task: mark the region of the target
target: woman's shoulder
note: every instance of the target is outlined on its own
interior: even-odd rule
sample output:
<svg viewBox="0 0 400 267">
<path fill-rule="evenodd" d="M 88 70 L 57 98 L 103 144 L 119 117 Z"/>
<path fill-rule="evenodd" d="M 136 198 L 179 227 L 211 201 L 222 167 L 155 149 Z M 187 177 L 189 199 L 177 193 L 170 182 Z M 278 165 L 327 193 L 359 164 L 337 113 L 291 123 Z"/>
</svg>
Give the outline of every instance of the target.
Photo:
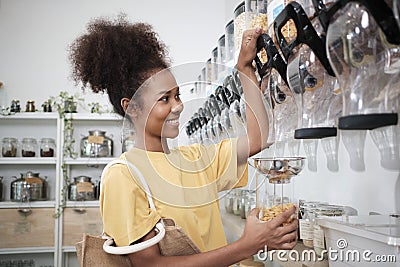
<svg viewBox="0 0 400 267">
<path fill-rule="evenodd" d="M 231 147 L 231 144 L 237 139 L 235 138 L 230 138 L 222 140 L 220 142 L 213 144 L 212 143 L 208 144 L 201 144 L 197 143 L 178 147 L 177 149 L 181 154 L 189 159 L 197 159 L 201 157 L 203 153 L 212 154 L 219 150 L 223 147 Z"/>
</svg>

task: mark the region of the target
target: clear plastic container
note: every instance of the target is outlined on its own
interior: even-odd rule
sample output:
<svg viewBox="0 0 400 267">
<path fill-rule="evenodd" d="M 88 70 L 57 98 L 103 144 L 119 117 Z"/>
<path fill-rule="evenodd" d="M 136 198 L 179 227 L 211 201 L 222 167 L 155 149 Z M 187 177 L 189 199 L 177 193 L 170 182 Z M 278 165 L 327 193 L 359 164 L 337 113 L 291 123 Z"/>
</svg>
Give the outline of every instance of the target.
<svg viewBox="0 0 400 267">
<path fill-rule="evenodd" d="M 226 75 L 225 76 L 226 66 L 226 45 L 225 34 L 218 39 L 218 56 L 217 60 L 218 66 L 218 79 L 223 79 Z"/>
<path fill-rule="evenodd" d="M 212 80 L 212 60 L 210 57 L 206 62 L 205 77 L 205 81 L 206 79 L 207 84 L 211 84 Z"/>
<path fill-rule="evenodd" d="M 51 138 L 42 138 L 40 141 L 40 157 L 54 157 L 55 155 L 56 147 L 55 140 Z"/>
<path fill-rule="evenodd" d="M 211 82 L 214 83 L 217 81 L 218 77 L 218 71 L 219 73 L 218 64 L 218 47 L 216 47 L 212 50 L 211 65 Z"/>
<path fill-rule="evenodd" d="M 235 54 L 237 54 L 240 50 L 242 38 L 243 33 L 246 28 L 246 21 L 245 6 L 245 2 L 242 2 L 235 8 L 234 13 L 234 26 Z"/>
<path fill-rule="evenodd" d="M 317 222 L 319 217 L 323 216 L 327 216 L 331 217 L 336 216 L 340 216 L 344 215 L 344 207 L 340 206 L 323 204 L 318 204 L 314 210 L 314 212 L 315 222 L 313 228 L 313 247 L 315 251 L 318 256 L 321 256 L 323 251 L 325 248 L 325 241 L 324 232 Z"/>
<path fill-rule="evenodd" d="M 18 142 L 16 138 L 8 137 L 6 137 L 2 139 L 2 156 L 5 157 L 16 157 L 17 153 L 17 150 Z"/>
<path fill-rule="evenodd" d="M 225 27 L 225 39 L 226 57 L 226 61 L 227 63 L 232 61 L 234 60 L 235 50 L 235 43 L 234 24 L 234 20 L 231 20 Z"/>
<path fill-rule="evenodd" d="M 32 138 L 23 138 L 22 143 L 22 157 L 34 157 L 36 156 L 37 148 L 37 143 L 36 139 Z"/>
<path fill-rule="evenodd" d="M 267 1 L 265 0 L 246 0 L 245 4 L 246 14 L 246 28 L 249 29 L 262 28 L 265 33 L 267 33 L 268 29 L 267 8 Z M 258 54 L 259 58 L 264 65 L 268 60 L 267 55 L 264 49 L 262 49 Z"/>
</svg>

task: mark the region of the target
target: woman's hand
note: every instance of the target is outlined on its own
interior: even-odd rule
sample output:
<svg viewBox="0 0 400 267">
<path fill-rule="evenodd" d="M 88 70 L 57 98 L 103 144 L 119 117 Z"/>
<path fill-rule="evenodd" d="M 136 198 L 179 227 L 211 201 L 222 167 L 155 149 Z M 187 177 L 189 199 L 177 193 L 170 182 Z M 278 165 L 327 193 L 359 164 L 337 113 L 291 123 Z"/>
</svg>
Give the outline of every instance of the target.
<svg viewBox="0 0 400 267">
<path fill-rule="evenodd" d="M 244 231 L 242 235 L 241 240 L 244 244 L 245 247 L 249 248 L 249 252 L 251 255 L 255 254 L 260 250 L 264 250 L 266 245 L 268 250 L 279 249 L 288 250 L 293 249 L 297 242 L 297 236 L 298 220 L 294 219 L 290 224 L 282 225 L 296 212 L 296 208 L 292 206 L 292 208 L 282 213 L 272 220 L 270 221 L 262 221 L 258 219 L 259 209 L 253 209 L 250 213 L 247 219 Z"/>
<path fill-rule="evenodd" d="M 257 53 L 257 40 L 259 36 L 264 32 L 261 28 L 255 28 L 257 29 L 253 29 L 244 31 L 242 38 L 242 42 L 240 51 L 238 59 L 237 67 L 239 71 L 243 71 L 247 68 L 249 67 L 253 70 L 252 63 Z"/>
</svg>

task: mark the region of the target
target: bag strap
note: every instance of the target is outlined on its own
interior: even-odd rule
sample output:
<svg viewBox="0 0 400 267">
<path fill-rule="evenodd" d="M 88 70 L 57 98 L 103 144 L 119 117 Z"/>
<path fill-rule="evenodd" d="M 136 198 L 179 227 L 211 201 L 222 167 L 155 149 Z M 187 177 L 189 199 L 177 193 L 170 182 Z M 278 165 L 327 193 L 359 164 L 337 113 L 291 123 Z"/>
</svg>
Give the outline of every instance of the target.
<svg viewBox="0 0 400 267">
<path fill-rule="evenodd" d="M 153 237 L 149 239 L 142 242 L 127 246 L 123 246 L 117 247 L 113 246 L 114 241 L 111 237 L 104 235 L 104 229 L 102 235 L 106 240 L 103 245 L 103 250 L 108 253 L 112 254 L 121 255 L 129 254 L 143 250 L 160 242 L 164 238 L 165 234 L 165 228 L 162 220 L 157 223 L 155 227 L 158 233 Z M 127 160 L 117 159 L 108 163 L 103 170 L 101 177 L 101 182 L 107 170 L 112 166 L 116 164 L 127 164 L 130 169 L 136 174 L 144 188 L 151 210 L 157 211 L 156 210 L 152 197 L 151 192 L 147 183 L 143 176 L 136 166 Z"/>
<path fill-rule="evenodd" d="M 147 183 L 141 172 L 138 169 L 138 168 L 126 159 L 124 160 L 120 159 L 116 159 L 108 163 L 103 170 L 102 174 L 101 175 L 101 182 L 102 180 L 104 175 L 108 169 L 112 166 L 116 164 L 127 164 L 132 171 L 136 174 L 141 183 L 144 188 L 149 204 L 150 208 L 155 211 L 157 211 L 156 210 L 152 197 L 151 192 Z"/>
</svg>

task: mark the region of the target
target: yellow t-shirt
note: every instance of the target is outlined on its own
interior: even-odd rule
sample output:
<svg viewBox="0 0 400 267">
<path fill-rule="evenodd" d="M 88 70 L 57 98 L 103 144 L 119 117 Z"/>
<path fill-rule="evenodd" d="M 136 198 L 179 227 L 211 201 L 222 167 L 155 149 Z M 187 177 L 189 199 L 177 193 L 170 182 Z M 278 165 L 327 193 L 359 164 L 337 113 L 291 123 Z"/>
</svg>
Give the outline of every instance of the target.
<svg viewBox="0 0 400 267">
<path fill-rule="evenodd" d="M 152 211 L 149 207 L 145 192 L 136 176 L 126 165 L 120 164 L 113 165 L 104 175 L 101 186 L 100 205 L 105 233 L 114 238 L 117 246 L 126 246 L 138 240 L 152 230 L 161 217 L 174 219 L 177 225 L 181 226 L 186 233 L 202 251 L 209 251 L 226 245 L 226 240 L 223 229 L 219 208 L 218 192 L 237 187 L 241 187 L 247 185 L 247 165 L 237 166 L 237 139 L 226 139 L 215 145 L 206 146 L 198 144 L 180 147 L 173 150 L 168 154 L 157 152 L 150 152 L 134 148 L 123 154 L 121 158 L 129 161 L 137 167 L 146 179 L 154 200 L 156 212 Z"/>
</svg>

